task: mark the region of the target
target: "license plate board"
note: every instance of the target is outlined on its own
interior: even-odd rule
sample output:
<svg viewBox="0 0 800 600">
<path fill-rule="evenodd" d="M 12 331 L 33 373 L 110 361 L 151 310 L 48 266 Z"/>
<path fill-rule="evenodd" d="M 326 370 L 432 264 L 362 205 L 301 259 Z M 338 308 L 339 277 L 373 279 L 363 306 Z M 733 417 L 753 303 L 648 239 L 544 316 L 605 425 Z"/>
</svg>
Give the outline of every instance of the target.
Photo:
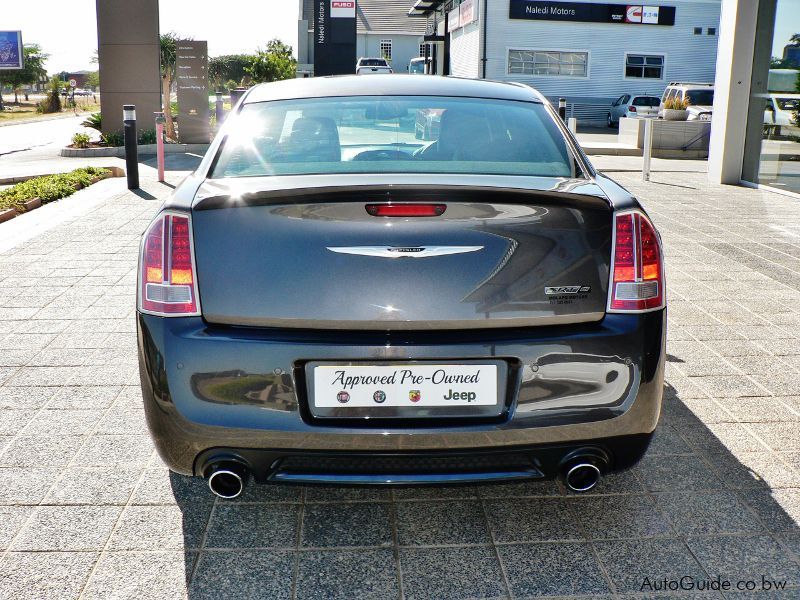
<svg viewBox="0 0 800 600">
<path fill-rule="evenodd" d="M 322 417 L 414 418 L 460 416 L 494 416 L 500 414 L 504 405 L 504 394 L 507 371 L 505 361 L 488 360 L 483 361 L 384 363 L 309 363 L 306 367 L 309 396 L 309 405 L 312 415 Z"/>
</svg>

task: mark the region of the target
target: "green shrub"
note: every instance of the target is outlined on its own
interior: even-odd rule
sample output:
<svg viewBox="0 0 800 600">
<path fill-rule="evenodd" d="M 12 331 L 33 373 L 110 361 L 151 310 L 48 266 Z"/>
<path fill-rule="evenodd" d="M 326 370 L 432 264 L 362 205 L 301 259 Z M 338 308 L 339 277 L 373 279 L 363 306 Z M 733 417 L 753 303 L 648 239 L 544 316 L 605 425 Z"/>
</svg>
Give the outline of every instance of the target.
<svg viewBox="0 0 800 600">
<path fill-rule="evenodd" d="M 0 209 L 14 208 L 21 212 L 24 211 L 24 202 L 38 197 L 44 204 L 73 194 L 78 187 L 89 186 L 94 178 L 108 176 L 111 172 L 107 169 L 92 167 L 87 167 L 74 170 L 68 173 L 39 177 L 20 183 L 0 192 Z"/>
<path fill-rule="evenodd" d="M 57 113 L 61 111 L 61 102 L 60 97 L 57 92 L 49 92 L 47 96 L 36 104 L 36 113 L 44 114 Z"/>
<path fill-rule="evenodd" d="M 101 135 L 101 143 L 106 146 L 113 147 L 118 147 L 124 145 L 124 137 L 122 132 L 116 131 L 118 132 L 113 132 L 105 133 Z"/>
<path fill-rule="evenodd" d="M 101 113 L 93 113 L 84 120 L 81 124 L 84 127 L 90 128 L 94 129 L 98 131 L 102 131 L 102 124 Z"/>
<path fill-rule="evenodd" d="M 72 143 L 74 147 L 79 148 L 85 148 L 89 147 L 91 140 L 90 136 L 86 134 L 82 133 L 75 133 L 72 138 Z"/>
<path fill-rule="evenodd" d="M 155 129 L 144 129 L 139 132 L 138 137 L 138 145 L 151 144 L 155 144 L 157 141 L 157 135 Z"/>
</svg>

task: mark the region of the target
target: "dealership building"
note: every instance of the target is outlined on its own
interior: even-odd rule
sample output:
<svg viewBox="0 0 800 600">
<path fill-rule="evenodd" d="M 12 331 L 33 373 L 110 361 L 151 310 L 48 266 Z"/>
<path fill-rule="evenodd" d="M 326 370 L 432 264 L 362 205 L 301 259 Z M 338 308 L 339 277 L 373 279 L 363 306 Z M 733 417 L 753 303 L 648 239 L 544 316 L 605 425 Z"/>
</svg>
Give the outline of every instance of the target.
<svg viewBox="0 0 800 600">
<path fill-rule="evenodd" d="M 300 0 L 298 28 L 298 76 L 354 73 L 357 57 L 385 57 L 395 72 L 405 72 L 411 59 L 421 56 L 421 43 L 427 27 L 426 19 L 411 19 L 407 16 L 415 0 Z"/>
<path fill-rule="evenodd" d="M 567 98 L 569 113 L 583 122 L 592 121 L 605 122 L 610 104 L 624 94 L 646 94 L 660 96 L 669 81 L 714 82 L 721 0 L 673 0 L 668 3 L 643 6 L 587 0 L 579 2 L 553 2 L 546 0 L 418 0 L 408 15 L 424 17 L 436 34 L 427 37 L 450 59 L 437 61 L 437 72 L 460 76 L 522 82 L 531 85 L 553 100 Z"/>
</svg>

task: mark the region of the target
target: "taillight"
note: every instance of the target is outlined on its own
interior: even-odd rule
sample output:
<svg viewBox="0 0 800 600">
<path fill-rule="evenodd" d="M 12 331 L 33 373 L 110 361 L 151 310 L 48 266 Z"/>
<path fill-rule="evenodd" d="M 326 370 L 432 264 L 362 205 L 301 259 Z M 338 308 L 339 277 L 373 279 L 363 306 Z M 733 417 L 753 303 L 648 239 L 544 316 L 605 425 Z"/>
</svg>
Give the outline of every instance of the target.
<svg viewBox="0 0 800 600">
<path fill-rule="evenodd" d="M 628 110 L 631 112 L 636 113 L 637 111 L 637 110 L 636 106 L 630 106 Z"/>
<path fill-rule="evenodd" d="M 611 267 L 611 278 L 609 312 L 634 312 L 658 309 L 664 307 L 664 279 L 663 256 L 658 236 L 650 220 L 638 211 L 615 214 L 614 222 L 614 246 Z"/>
<path fill-rule="evenodd" d="M 366 209 L 369 214 L 373 216 L 386 217 L 430 217 L 442 215 L 446 209 L 446 205 L 442 204 L 401 203 L 403 204 L 367 204 Z"/>
<path fill-rule="evenodd" d="M 143 312 L 164 316 L 192 316 L 200 314 L 192 240 L 191 219 L 188 214 L 163 213 L 150 226 L 143 237 L 140 262 L 138 309 Z"/>
</svg>

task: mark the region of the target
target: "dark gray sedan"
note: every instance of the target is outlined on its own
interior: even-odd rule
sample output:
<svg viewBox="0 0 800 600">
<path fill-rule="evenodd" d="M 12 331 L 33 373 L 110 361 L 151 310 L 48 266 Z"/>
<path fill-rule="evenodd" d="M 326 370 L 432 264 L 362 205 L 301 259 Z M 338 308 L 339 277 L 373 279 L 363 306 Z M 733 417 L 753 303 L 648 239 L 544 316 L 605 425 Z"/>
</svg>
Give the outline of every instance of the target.
<svg viewBox="0 0 800 600">
<path fill-rule="evenodd" d="M 254 87 L 240 100 L 197 170 L 176 189 L 142 237 L 138 291 L 138 337 L 141 379 L 148 424 L 161 457 L 176 472 L 205 477 L 217 496 L 236 497 L 250 478 L 258 483 L 404 484 L 413 485 L 521 480 L 562 476 L 570 489 L 591 490 L 602 474 L 632 466 L 645 452 L 658 420 L 662 394 L 666 319 L 663 256 L 659 236 L 638 202 L 619 185 L 595 171 L 544 97 L 525 85 L 450 78 L 378 76 L 294 80 Z M 415 124 L 426 114 L 441 115 L 434 139 L 416 139 Z"/>
</svg>

